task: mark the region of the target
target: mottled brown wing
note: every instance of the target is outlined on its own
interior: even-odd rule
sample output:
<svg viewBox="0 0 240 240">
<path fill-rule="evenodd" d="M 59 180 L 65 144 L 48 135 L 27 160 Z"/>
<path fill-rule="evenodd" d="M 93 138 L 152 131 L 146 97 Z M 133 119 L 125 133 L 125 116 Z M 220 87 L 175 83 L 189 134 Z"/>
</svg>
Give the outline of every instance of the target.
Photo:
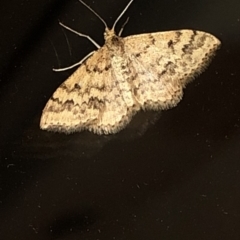
<svg viewBox="0 0 240 240">
<path fill-rule="evenodd" d="M 135 35 L 124 38 L 125 42 L 125 50 L 128 57 L 137 73 L 133 82 L 133 86 L 136 99 L 143 109 L 165 109 L 176 106 L 177 103 L 181 100 L 183 93 L 183 89 L 189 81 L 193 79 L 196 75 L 200 73 L 206 68 L 218 47 L 220 46 L 220 41 L 211 34 L 199 31 L 187 30 L 180 30 L 178 31 L 172 31 Z"/>
<path fill-rule="evenodd" d="M 99 134 L 106 133 L 104 134 L 114 133 L 123 128 L 130 120 L 132 115 L 131 106 L 127 106 L 126 102 L 123 99 L 123 95 L 130 90 L 128 89 L 124 92 L 123 83 L 119 82 L 115 73 L 111 67 L 111 59 L 105 45 L 96 52 L 73 73 L 55 92 L 44 108 L 41 119 L 40 126 L 43 129 L 51 131 L 70 133 L 86 129 Z"/>
</svg>

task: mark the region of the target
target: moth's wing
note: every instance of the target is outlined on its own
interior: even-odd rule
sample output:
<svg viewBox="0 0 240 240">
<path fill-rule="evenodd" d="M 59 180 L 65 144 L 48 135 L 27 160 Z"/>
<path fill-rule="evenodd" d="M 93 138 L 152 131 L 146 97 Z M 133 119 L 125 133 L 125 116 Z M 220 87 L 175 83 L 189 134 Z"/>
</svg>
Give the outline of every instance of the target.
<svg viewBox="0 0 240 240">
<path fill-rule="evenodd" d="M 118 83 L 111 66 L 111 57 L 105 46 L 104 46 L 96 52 L 73 73 L 55 92 L 46 105 L 43 111 L 40 123 L 40 127 L 45 130 L 69 133 L 79 131 L 86 129 L 99 134 L 115 133 L 121 129 L 130 121 L 132 113 L 131 107 L 128 107 L 122 96 L 122 85 Z"/>
<path fill-rule="evenodd" d="M 41 117 L 40 126 L 43 129 L 53 131 L 69 133 L 86 129 L 88 125 L 97 120 L 100 112 L 103 108 L 101 90 L 104 85 L 104 82 L 98 79 L 102 79 L 100 71 L 104 72 L 105 65 L 108 64 L 102 48 L 97 51 L 86 61 L 63 83 L 59 86 L 47 103 L 44 109 Z M 91 64 L 97 69 L 88 69 Z"/>
<path fill-rule="evenodd" d="M 124 67 L 124 69 L 127 69 L 128 64 L 128 59 L 122 58 L 120 63 L 114 64 L 112 62 L 112 53 L 109 53 L 110 60 L 111 64 L 108 70 L 102 80 L 105 82 L 105 86 L 101 94 L 102 94 L 104 107 L 100 113 L 97 121 L 91 124 L 88 128 L 89 130 L 99 134 L 105 133 L 103 134 L 115 133 L 119 131 L 123 128 L 129 123 L 133 116 L 140 108 L 139 104 L 135 100 L 134 96 L 132 92 L 132 85 L 128 81 L 129 75 L 127 71 L 123 71 L 120 68 Z"/>
<path fill-rule="evenodd" d="M 176 106 L 177 103 L 181 100 L 183 93 L 183 89 L 189 81 L 193 79 L 196 75 L 201 73 L 208 65 L 215 52 L 220 45 L 220 41 L 211 34 L 199 31 L 187 30 L 181 30 L 177 31 L 172 31 L 135 35 L 124 38 L 125 44 L 125 50 L 135 69 L 137 74 L 133 82 L 134 91 L 136 99 L 142 107 L 144 109 L 164 109 Z"/>
</svg>

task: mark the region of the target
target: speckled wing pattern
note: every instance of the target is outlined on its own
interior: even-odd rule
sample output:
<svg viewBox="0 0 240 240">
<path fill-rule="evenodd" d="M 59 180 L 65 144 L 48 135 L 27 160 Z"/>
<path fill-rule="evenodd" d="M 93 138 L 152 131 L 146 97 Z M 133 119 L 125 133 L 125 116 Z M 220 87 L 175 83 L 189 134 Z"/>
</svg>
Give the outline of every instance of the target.
<svg viewBox="0 0 240 240">
<path fill-rule="evenodd" d="M 133 82 L 135 97 L 136 99 L 143 109 L 154 109 L 152 110 L 167 109 L 176 106 L 181 99 L 183 94 L 183 89 L 189 81 L 202 72 L 207 67 L 215 52 L 220 45 L 220 41 L 211 34 L 199 31 L 187 30 L 180 30 L 176 31 L 171 31 L 137 35 L 130 36 L 125 38 L 125 50 L 131 61 L 134 69 L 137 69 L 137 76 Z"/>
<path fill-rule="evenodd" d="M 110 37 L 106 39 L 105 45 L 98 50 L 77 69 L 55 92 L 44 108 L 40 123 L 40 127 L 46 130 L 69 133 L 84 130 L 88 130 L 98 134 L 107 134 L 116 133 L 127 125 L 135 113 L 140 109 L 147 110 L 156 110 L 167 109 L 176 106 L 181 99 L 183 94 L 183 89 L 189 81 L 204 70 L 213 56 L 216 50 L 220 45 L 220 41 L 212 35 L 201 31 L 184 30 L 135 35 L 124 38 L 117 36 L 113 33 L 108 33 Z"/>
<path fill-rule="evenodd" d="M 102 134 L 113 133 L 115 132 L 129 121 L 129 115 L 132 115 L 131 102 L 129 106 L 123 99 L 123 95 L 126 87 L 124 86 L 125 82 L 121 83 L 111 67 L 111 60 L 109 54 L 105 46 L 103 46 L 85 62 L 63 83 L 58 88 L 48 102 L 43 111 L 40 125 L 42 129 L 50 130 L 52 131 L 70 133 L 87 129 L 96 133 Z M 129 92 L 129 87 L 125 90 Z M 133 98 L 129 100 L 133 103 Z"/>
</svg>

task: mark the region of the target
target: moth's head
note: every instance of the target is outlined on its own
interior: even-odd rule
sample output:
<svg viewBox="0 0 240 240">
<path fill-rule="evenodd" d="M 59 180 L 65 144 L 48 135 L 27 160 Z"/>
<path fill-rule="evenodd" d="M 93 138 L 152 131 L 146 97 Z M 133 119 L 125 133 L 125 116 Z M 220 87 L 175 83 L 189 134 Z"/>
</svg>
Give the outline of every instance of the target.
<svg viewBox="0 0 240 240">
<path fill-rule="evenodd" d="M 105 41 L 105 45 L 108 49 L 110 51 L 114 51 L 117 56 L 118 51 L 122 52 L 124 48 L 124 40 L 120 37 L 116 35 L 114 29 L 106 29 L 104 35 Z"/>
<path fill-rule="evenodd" d="M 111 29 L 110 29 L 106 27 L 105 29 L 104 36 L 105 42 L 107 42 L 114 36 L 116 36 L 115 32 L 113 28 Z"/>
</svg>

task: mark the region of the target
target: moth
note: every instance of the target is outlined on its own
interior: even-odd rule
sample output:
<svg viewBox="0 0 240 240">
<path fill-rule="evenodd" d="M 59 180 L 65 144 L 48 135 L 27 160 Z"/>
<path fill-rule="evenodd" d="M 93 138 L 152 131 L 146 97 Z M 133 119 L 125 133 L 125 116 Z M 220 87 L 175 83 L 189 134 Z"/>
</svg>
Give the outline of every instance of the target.
<svg viewBox="0 0 240 240">
<path fill-rule="evenodd" d="M 220 46 L 220 41 L 214 36 L 205 32 L 193 30 L 180 30 L 151 33 L 147 33 L 125 37 L 121 37 L 123 26 L 117 35 L 114 30 L 117 23 L 133 1 L 131 0 L 124 9 L 114 23 L 112 28 L 109 28 L 104 20 L 93 10 L 81 0 L 78 0 L 99 18 L 105 26 L 105 30 L 104 34 L 105 44 L 101 47 L 92 39 L 87 35 L 77 32 L 61 23 L 64 28 L 90 40 L 98 49 L 90 53 L 78 63 L 66 68 L 57 70 L 65 70 L 79 65 L 76 71 L 64 82 L 59 86 L 47 103 L 43 110 L 40 122 L 40 128 L 45 130 L 66 133 L 79 132 L 84 130 L 88 130 L 98 134 L 112 134 L 117 132 L 124 128 L 131 120 L 134 115 L 140 110 L 165 110 L 176 106 L 182 98 L 184 88 L 192 79 L 203 71 L 209 64 L 216 51 Z"/>
</svg>

